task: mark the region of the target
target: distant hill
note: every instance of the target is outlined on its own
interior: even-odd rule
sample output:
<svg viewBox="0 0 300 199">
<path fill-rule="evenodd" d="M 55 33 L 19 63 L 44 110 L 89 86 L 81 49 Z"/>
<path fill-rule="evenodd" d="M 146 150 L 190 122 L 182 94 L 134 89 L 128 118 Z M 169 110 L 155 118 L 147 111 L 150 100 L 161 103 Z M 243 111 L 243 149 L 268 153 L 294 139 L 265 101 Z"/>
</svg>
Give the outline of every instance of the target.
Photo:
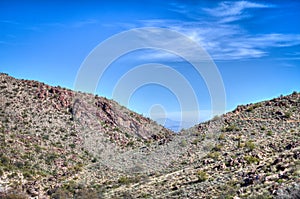
<svg viewBox="0 0 300 199">
<path fill-rule="evenodd" d="M 151 120 L 131 111 L 111 100 L 89 94 L 77 92 L 59 87 L 54 87 L 35 81 L 16 79 L 1 72 L 0 77 L 0 184 L 0 198 L 27 198 L 31 197 L 48 198 L 300 198 L 300 93 L 294 92 L 293 94 L 258 103 L 239 106 L 233 111 L 175 134 L 171 131 Z"/>
</svg>

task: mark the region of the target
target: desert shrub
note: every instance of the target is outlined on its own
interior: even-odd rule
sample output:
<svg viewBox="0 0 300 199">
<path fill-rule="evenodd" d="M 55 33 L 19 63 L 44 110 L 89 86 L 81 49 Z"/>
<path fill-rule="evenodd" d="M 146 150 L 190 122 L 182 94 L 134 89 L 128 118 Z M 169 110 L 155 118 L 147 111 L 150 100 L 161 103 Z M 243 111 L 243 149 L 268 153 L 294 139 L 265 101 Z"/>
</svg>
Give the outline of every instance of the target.
<svg viewBox="0 0 300 199">
<path fill-rule="evenodd" d="M 131 183 L 131 179 L 129 177 L 123 176 L 119 178 L 118 181 L 119 184 L 130 184 Z"/>
<path fill-rule="evenodd" d="M 129 141 L 126 146 L 130 147 L 134 146 L 134 142 L 133 141 Z"/>
<path fill-rule="evenodd" d="M 223 146 L 222 144 L 219 144 L 215 145 L 216 146 L 212 149 L 215 151 L 221 151 L 221 150 Z"/>
<path fill-rule="evenodd" d="M 192 143 L 193 144 L 195 144 L 196 145 L 200 140 L 197 138 L 193 140 Z"/>
<path fill-rule="evenodd" d="M 255 149 L 255 143 L 254 145 L 253 141 L 250 140 L 250 141 L 245 142 L 245 148 L 249 149 L 251 151 Z"/>
<path fill-rule="evenodd" d="M 207 176 L 206 172 L 200 170 L 200 171 L 197 172 L 197 176 L 199 181 L 202 182 L 207 180 L 208 178 L 208 174 Z"/>
<path fill-rule="evenodd" d="M 251 106 L 245 110 L 248 112 L 251 112 L 255 109 Z"/>
<path fill-rule="evenodd" d="M 4 166 L 6 166 L 10 164 L 10 162 L 9 158 L 3 155 L 1 155 L 0 158 L 0 164 Z"/>
<path fill-rule="evenodd" d="M 292 114 L 291 112 L 285 112 L 285 113 L 284 117 L 287 118 L 291 118 Z"/>
<path fill-rule="evenodd" d="M 187 145 L 187 141 L 185 140 L 183 140 L 178 144 L 182 147 L 186 147 Z"/>
<path fill-rule="evenodd" d="M 132 177 L 123 176 L 119 178 L 118 181 L 119 184 L 123 184 L 127 185 L 131 183 L 136 183 L 140 181 L 142 179 L 138 176 Z"/>
<path fill-rule="evenodd" d="M 45 158 L 45 162 L 48 164 L 50 164 L 59 156 L 55 153 L 49 153 L 51 154 L 47 154 Z"/>
<path fill-rule="evenodd" d="M 225 134 L 223 133 L 221 133 L 218 139 L 221 140 L 225 140 Z"/>
<path fill-rule="evenodd" d="M 211 158 L 215 160 L 219 158 L 220 154 L 219 152 L 212 152 L 208 153 L 207 157 Z"/>
<path fill-rule="evenodd" d="M 244 157 L 245 161 L 247 161 L 248 164 L 257 163 L 259 162 L 259 159 L 255 157 L 251 156 L 246 156 Z"/>
<path fill-rule="evenodd" d="M 44 135 L 41 137 L 45 140 L 49 140 L 49 135 Z"/>
<path fill-rule="evenodd" d="M 42 147 L 36 144 L 34 146 L 35 148 L 35 152 L 40 153 L 42 151 Z"/>
<path fill-rule="evenodd" d="M 267 130 L 267 135 L 270 136 L 274 135 L 273 134 L 273 133 L 270 129 L 268 132 Z"/>
<path fill-rule="evenodd" d="M 24 166 L 23 162 L 17 161 L 14 163 L 14 166 L 20 169 L 24 167 Z"/>
<path fill-rule="evenodd" d="M 83 170 L 82 169 L 84 165 L 80 163 L 79 163 L 77 164 L 73 167 L 73 168 L 75 172 L 79 172 Z"/>
<path fill-rule="evenodd" d="M 262 106 L 260 105 L 262 104 L 257 104 L 259 103 L 255 104 L 254 104 L 247 108 L 246 110 L 247 112 L 251 112 L 255 109 Z"/>
<path fill-rule="evenodd" d="M 222 128 L 221 131 L 224 132 L 238 131 L 239 129 L 236 125 L 232 124 L 234 125 L 230 125 Z"/>
</svg>

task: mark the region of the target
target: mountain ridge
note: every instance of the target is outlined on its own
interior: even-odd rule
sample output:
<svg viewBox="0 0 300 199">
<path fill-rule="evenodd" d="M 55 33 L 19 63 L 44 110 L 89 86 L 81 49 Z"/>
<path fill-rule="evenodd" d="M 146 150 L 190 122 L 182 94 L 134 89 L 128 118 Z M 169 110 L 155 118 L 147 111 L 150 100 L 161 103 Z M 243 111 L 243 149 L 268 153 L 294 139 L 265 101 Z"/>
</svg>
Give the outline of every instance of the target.
<svg viewBox="0 0 300 199">
<path fill-rule="evenodd" d="M 31 80 L 18 80 L 5 74 L 0 74 L 0 122 L 1 137 L 0 170 L 0 197 L 7 198 L 14 196 L 22 197 L 57 198 L 198 198 L 230 198 L 269 197 L 286 198 L 299 197 L 300 163 L 299 141 L 300 123 L 299 115 L 300 109 L 300 94 L 296 92 L 292 94 L 257 103 L 239 106 L 233 111 L 217 117 L 176 134 L 153 121 L 129 110 L 108 99 L 59 87 L 55 87 Z"/>
</svg>

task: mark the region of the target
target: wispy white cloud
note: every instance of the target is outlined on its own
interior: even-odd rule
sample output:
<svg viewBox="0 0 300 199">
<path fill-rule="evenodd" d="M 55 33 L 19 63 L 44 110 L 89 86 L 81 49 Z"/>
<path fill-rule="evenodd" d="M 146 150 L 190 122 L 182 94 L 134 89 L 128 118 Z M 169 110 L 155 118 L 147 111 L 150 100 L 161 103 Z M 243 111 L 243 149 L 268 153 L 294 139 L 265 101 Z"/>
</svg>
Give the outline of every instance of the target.
<svg viewBox="0 0 300 199">
<path fill-rule="evenodd" d="M 191 19 L 196 20 L 203 20 L 203 14 L 212 18 L 209 20 L 217 20 L 221 23 L 225 23 L 237 21 L 242 19 L 252 17 L 251 11 L 256 9 L 271 8 L 277 7 L 273 4 L 267 3 L 262 3 L 247 1 L 241 0 L 243 1 L 224 1 L 219 3 L 214 7 L 203 7 L 195 5 L 196 4 L 191 5 L 187 4 L 175 3 L 169 5 L 172 6 L 170 10 L 181 14 Z"/>
<path fill-rule="evenodd" d="M 249 32 L 237 23 L 230 23 L 234 21 L 236 22 L 241 19 L 254 16 L 255 9 L 259 9 L 276 8 L 276 5 L 270 4 L 258 3 L 247 1 L 227 1 L 219 3 L 216 7 L 210 8 L 205 8 L 199 7 L 187 8 L 188 5 L 184 4 L 172 4 L 175 12 L 190 16 L 193 11 L 187 13 L 186 10 L 192 10 L 197 11 L 202 10 L 198 16 L 194 14 L 193 20 L 164 20 L 160 19 L 139 21 L 140 26 L 162 27 L 178 31 L 186 35 L 191 39 L 199 43 L 211 56 L 215 60 L 226 60 L 245 59 L 258 58 L 270 55 L 271 49 L 276 48 L 290 47 L 300 45 L 300 34 L 265 33 L 264 34 Z M 147 59 L 163 60 L 167 59 L 177 61 L 174 56 L 164 52 L 152 52 L 151 54 L 147 54 Z M 161 40 L 167 39 L 169 43 L 172 43 L 171 39 L 163 38 Z M 203 11 L 207 15 L 203 17 Z M 176 41 L 173 41 L 174 45 L 177 45 Z M 214 20 L 206 20 L 209 18 Z"/>
<path fill-rule="evenodd" d="M 150 21 L 142 21 L 145 27 L 150 24 L 152 26 L 169 28 L 181 32 L 194 41 L 198 42 L 201 47 L 207 51 L 214 60 L 224 60 L 247 59 L 264 57 L 270 55 L 270 48 L 275 48 L 288 47 L 300 45 L 300 34 L 278 34 L 273 33 L 267 34 L 251 34 L 236 25 L 212 23 L 185 22 L 181 21 L 159 20 Z M 140 57 L 141 59 L 167 61 L 181 61 L 176 56 L 166 52 L 157 52 L 153 51 Z M 168 42 L 168 45 L 173 44 L 175 48 L 179 44 L 184 47 L 184 43 L 177 42 L 175 38 L 165 38 L 162 36 L 159 42 Z M 189 49 L 187 45 L 184 50 L 190 50 L 190 54 L 193 54 L 192 49 Z"/>
<path fill-rule="evenodd" d="M 243 14 L 244 14 L 245 10 L 253 8 L 266 8 L 273 7 L 273 5 L 267 4 L 257 3 L 246 1 L 226 1 L 219 3 L 217 7 L 215 8 L 203 8 L 204 11 L 213 16 L 220 17 L 226 17 L 239 16 Z"/>
</svg>

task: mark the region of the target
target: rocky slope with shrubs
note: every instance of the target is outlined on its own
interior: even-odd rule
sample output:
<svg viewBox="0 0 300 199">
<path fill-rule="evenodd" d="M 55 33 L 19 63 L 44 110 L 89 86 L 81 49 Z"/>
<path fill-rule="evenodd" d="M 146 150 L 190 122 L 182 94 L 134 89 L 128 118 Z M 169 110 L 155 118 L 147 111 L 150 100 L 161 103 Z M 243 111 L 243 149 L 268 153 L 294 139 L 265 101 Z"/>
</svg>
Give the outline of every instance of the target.
<svg viewBox="0 0 300 199">
<path fill-rule="evenodd" d="M 175 134 L 152 121 L 119 105 L 114 101 L 89 94 L 77 92 L 62 88 L 49 86 L 35 81 L 17 80 L 5 74 L 0 74 L 0 145 L 0 198 L 27 198 L 31 197 L 42 198 L 300 198 L 300 93 L 294 92 L 293 94 L 258 103 L 239 106 L 233 111 Z"/>
<path fill-rule="evenodd" d="M 169 139 L 173 136 L 170 131 L 151 120 L 131 111 L 111 100 L 85 93 L 79 93 L 59 87 L 54 87 L 35 81 L 19 80 L 4 74 L 0 74 L 0 141 L 1 145 L 0 154 L 0 192 L 4 192 L 12 188 L 30 196 L 51 196 L 59 188 L 79 180 L 89 165 L 101 162 L 104 167 L 110 167 L 110 157 L 149 143 Z M 108 176 L 110 170 L 106 168 Z"/>
<path fill-rule="evenodd" d="M 258 103 L 242 106 L 238 106 L 234 111 L 213 119 L 207 122 L 198 125 L 181 133 L 182 142 L 178 142 L 178 151 L 182 148 L 187 148 L 187 153 L 171 165 L 172 169 L 149 176 L 146 182 L 137 183 L 123 186 L 109 192 L 109 197 L 120 197 L 128 195 L 133 196 L 133 198 L 148 197 L 161 198 L 300 198 L 300 93 L 294 92 L 293 94 Z"/>
</svg>

